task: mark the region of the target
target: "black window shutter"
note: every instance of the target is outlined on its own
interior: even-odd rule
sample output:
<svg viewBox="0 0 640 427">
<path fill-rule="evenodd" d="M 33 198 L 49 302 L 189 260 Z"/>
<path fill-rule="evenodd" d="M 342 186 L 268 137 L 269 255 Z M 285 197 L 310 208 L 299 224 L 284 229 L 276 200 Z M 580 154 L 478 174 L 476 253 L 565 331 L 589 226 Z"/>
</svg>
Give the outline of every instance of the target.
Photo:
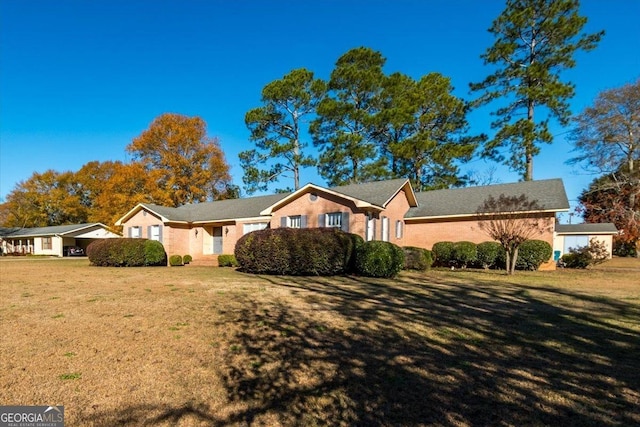
<svg viewBox="0 0 640 427">
<path fill-rule="evenodd" d="M 285 228 L 287 225 L 287 217 L 283 217 L 285 216 L 281 217 L 281 228 Z"/>
<path fill-rule="evenodd" d="M 325 227 L 325 214 L 319 214 L 318 217 L 318 227 Z"/>
<path fill-rule="evenodd" d="M 307 226 L 307 216 L 305 215 L 301 215 L 300 226 L 302 228 L 306 228 Z"/>
</svg>

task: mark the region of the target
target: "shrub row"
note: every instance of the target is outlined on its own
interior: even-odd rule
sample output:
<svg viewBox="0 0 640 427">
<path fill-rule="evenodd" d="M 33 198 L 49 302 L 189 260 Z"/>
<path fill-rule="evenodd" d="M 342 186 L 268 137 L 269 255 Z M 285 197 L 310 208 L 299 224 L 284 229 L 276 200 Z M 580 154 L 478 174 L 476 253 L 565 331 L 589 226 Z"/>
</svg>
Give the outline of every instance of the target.
<svg viewBox="0 0 640 427">
<path fill-rule="evenodd" d="M 405 255 L 403 249 L 389 242 L 381 241 L 370 241 L 363 244 L 360 248 L 356 250 L 356 273 L 368 277 L 382 277 L 386 278 L 393 277 L 404 267 Z"/>
<path fill-rule="evenodd" d="M 146 266 L 167 266 L 167 256 L 163 246 L 160 242 L 153 240 L 133 238 L 127 238 L 125 239 L 107 239 L 97 240 L 91 243 L 87 248 L 87 255 L 92 265 L 101 266 L 129 267 Z"/>
<path fill-rule="evenodd" d="M 478 244 L 466 241 L 456 242 L 445 241 L 436 243 L 432 247 L 435 266 L 444 267 L 454 267 L 459 268 L 472 267 L 489 269 L 490 268 L 505 268 L 506 262 L 506 255 L 503 247 L 498 242 L 485 242 Z M 541 264 L 549 260 L 552 255 L 552 247 L 548 242 L 540 240 L 527 240 L 520 246 L 516 263 L 516 269 L 525 270 L 537 270 Z"/>
<path fill-rule="evenodd" d="M 242 236 L 237 242 L 234 253 L 237 261 L 242 270 L 252 273 L 263 274 L 302 275 L 333 275 L 346 273 L 352 271 L 355 261 L 356 247 L 364 245 L 361 237 L 331 228 L 294 229 L 290 228 L 278 228 L 255 231 Z"/>
<path fill-rule="evenodd" d="M 433 259 L 432 252 L 426 249 L 415 247 L 402 247 L 405 256 L 404 263 L 404 269 L 410 270 L 414 270 L 423 271 L 430 269 L 433 264 Z"/>
</svg>

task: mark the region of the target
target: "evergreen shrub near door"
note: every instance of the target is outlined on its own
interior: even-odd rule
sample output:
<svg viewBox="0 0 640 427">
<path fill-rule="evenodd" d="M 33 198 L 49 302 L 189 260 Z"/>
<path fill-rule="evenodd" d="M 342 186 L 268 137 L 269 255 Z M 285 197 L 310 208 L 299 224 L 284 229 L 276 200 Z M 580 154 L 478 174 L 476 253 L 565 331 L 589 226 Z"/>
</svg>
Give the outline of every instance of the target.
<svg viewBox="0 0 640 427">
<path fill-rule="evenodd" d="M 240 268 L 246 272 L 260 274 L 299 275 L 334 275 L 348 273 L 352 265 L 356 246 L 363 240 L 359 237 L 333 228 L 306 228 L 300 229 L 282 228 L 255 231 L 242 236 L 238 241 L 235 248 L 235 257 Z"/>
<path fill-rule="evenodd" d="M 130 238 L 124 238 L 122 239 L 107 239 L 97 240 L 91 243 L 87 248 L 87 255 L 92 265 L 99 266 L 131 267 L 144 266 L 166 266 L 167 262 L 167 255 L 161 242 L 146 239 Z"/>
</svg>

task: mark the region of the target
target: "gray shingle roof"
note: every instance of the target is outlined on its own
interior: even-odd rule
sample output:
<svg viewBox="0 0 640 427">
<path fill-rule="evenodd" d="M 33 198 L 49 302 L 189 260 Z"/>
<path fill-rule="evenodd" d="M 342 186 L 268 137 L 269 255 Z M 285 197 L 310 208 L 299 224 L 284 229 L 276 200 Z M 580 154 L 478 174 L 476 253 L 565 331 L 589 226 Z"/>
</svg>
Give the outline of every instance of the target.
<svg viewBox="0 0 640 427">
<path fill-rule="evenodd" d="M 5 237 L 17 238 L 24 237 L 46 236 L 61 235 L 92 227 L 97 225 L 104 226 L 99 223 L 86 223 L 84 224 L 76 224 L 44 227 L 24 228 L 0 228 L 0 236 Z"/>
<path fill-rule="evenodd" d="M 177 208 L 160 206 L 149 204 L 143 204 L 145 207 L 171 221 L 190 222 L 217 221 L 229 219 L 235 219 L 259 217 L 261 211 L 290 194 L 288 193 L 278 193 L 278 194 L 246 198 L 222 200 L 202 203 L 185 205 Z"/>
<path fill-rule="evenodd" d="M 380 181 L 356 184 L 334 187 L 330 187 L 329 190 L 343 194 L 349 197 L 358 199 L 372 204 L 377 206 L 384 207 L 386 202 L 398 191 L 407 180 L 404 178 L 384 181 Z"/>
<path fill-rule="evenodd" d="M 418 201 L 418 206 L 410 208 L 405 218 L 443 217 L 473 215 L 490 195 L 497 199 L 502 193 L 506 196 L 518 196 L 525 194 L 530 201 L 536 200 L 543 210 L 552 211 L 561 211 L 570 209 L 562 179 L 550 179 L 548 180 L 530 181 L 506 184 L 428 191 L 416 193 L 416 197 Z"/>
<path fill-rule="evenodd" d="M 587 223 L 583 224 L 556 224 L 555 231 L 559 234 L 617 234 L 618 232 L 616 226 L 612 223 Z"/>
</svg>

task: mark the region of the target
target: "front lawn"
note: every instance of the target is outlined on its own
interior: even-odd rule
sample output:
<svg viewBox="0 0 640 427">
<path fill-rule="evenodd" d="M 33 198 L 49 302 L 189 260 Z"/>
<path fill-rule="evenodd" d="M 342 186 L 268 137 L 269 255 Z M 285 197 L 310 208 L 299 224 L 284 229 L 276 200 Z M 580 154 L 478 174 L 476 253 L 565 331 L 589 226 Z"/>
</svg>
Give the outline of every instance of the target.
<svg viewBox="0 0 640 427">
<path fill-rule="evenodd" d="M 481 271 L 438 271 L 402 274 L 396 279 L 251 276 L 225 268 L 189 266 L 182 268 L 92 268 L 86 259 L 0 260 L 0 265 L 0 400 L 1 404 L 64 405 L 67 424 L 71 425 L 185 425 L 357 425 L 522 426 L 527 425 L 610 426 L 640 425 L 640 261 L 619 267 L 614 262 L 594 270 L 521 273 L 511 276 Z"/>
</svg>

